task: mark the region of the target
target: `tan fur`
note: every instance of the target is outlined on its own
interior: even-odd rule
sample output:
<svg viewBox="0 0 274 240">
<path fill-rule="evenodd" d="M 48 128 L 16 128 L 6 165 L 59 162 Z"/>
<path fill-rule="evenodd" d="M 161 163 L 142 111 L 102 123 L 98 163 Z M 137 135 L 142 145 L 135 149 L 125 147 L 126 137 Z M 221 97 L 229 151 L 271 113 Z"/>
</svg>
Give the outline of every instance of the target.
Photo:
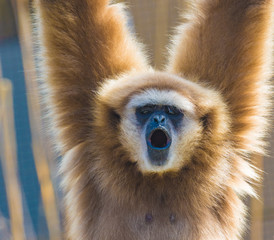
<svg viewBox="0 0 274 240">
<path fill-rule="evenodd" d="M 264 140 L 268 113 L 270 87 L 268 82 L 271 76 L 271 30 L 273 7 L 273 0 L 196 0 L 188 3 L 193 7 L 183 17 L 183 23 L 179 28 L 170 52 L 170 60 L 165 73 L 150 69 L 135 39 L 125 29 L 125 20 L 121 5 L 109 5 L 108 0 L 36 0 L 36 6 L 41 24 L 41 44 L 44 48 L 45 66 L 47 70 L 43 78 L 49 93 L 47 98 L 57 137 L 63 159 L 61 163 L 62 185 L 65 196 L 65 226 L 67 239 L 94 239 L 191 240 L 241 240 L 245 221 L 245 207 L 241 198 L 247 194 L 254 194 L 250 183 L 258 177 L 249 161 L 249 156 L 254 153 L 263 153 Z M 129 107 L 130 101 L 140 94 L 154 90 L 175 92 L 194 107 L 186 109 L 187 128 L 182 131 L 172 151 L 174 160 L 169 168 L 150 170 L 146 169 L 142 155 L 142 146 L 133 115 L 134 109 Z M 153 216 L 152 222 L 147 220 L 146 216 Z"/>
</svg>

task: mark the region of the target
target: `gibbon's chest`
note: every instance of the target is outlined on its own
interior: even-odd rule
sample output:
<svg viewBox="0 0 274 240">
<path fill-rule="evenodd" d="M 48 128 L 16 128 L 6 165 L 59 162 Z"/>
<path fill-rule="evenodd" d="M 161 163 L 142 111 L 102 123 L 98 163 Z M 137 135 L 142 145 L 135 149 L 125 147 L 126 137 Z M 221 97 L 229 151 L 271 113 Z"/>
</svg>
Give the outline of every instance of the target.
<svg viewBox="0 0 274 240">
<path fill-rule="evenodd" d="M 177 206 L 156 205 L 146 206 L 142 203 L 138 204 L 138 206 L 131 207 L 119 205 L 107 204 L 106 202 L 98 218 L 95 235 L 94 239 L 116 240 L 180 240 L 189 239 L 191 238 L 186 238 L 191 228 L 182 213 L 178 211 Z"/>
</svg>

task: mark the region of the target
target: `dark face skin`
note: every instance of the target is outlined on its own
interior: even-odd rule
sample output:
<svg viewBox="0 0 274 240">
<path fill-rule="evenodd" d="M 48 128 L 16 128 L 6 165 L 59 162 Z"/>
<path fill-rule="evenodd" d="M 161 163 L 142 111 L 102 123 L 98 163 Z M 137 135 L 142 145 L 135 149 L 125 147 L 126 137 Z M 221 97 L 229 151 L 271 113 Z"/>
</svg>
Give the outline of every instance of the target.
<svg viewBox="0 0 274 240">
<path fill-rule="evenodd" d="M 145 135 L 147 146 L 149 159 L 153 165 L 158 166 L 164 165 L 167 161 L 169 150 L 172 143 L 172 133 L 177 132 L 182 123 L 183 117 L 183 113 L 177 108 L 173 106 L 165 105 L 145 105 L 136 109 L 136 117 L 139 124 L 141 128 L 145 130 Z"/>
</svg>

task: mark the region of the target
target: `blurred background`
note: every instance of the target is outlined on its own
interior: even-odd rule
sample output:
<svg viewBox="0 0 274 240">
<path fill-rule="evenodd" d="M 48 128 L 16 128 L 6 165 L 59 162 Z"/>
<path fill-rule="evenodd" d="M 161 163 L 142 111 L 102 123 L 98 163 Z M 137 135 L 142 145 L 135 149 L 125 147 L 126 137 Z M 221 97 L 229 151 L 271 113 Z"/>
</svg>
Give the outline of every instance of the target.
<svg viewBox="0 0 274 240">
<path fill-rule="evenodd" d="M 62 196 L 58 186 L 59 181 L 57 173 L 57 167 L 58 163 L 50 149 L 50 145 L 42 131 L 41 110 L 39 104 L 37 88 L 35 80 L 37 73 L 33 56 L 34 46 L 32 45 L 31 24 L 32 19 L 29 0 L 0 0 L 0 240 L 19 240 L 23 239 L 32 240 L 62 239 L 62 226 L 61 222 Z M 130 27 L 145 45 L 151 57 L 152 65 L 159 68 L 164 64 L 166 56 L 165 51 L 170 36 L 179 20 L 180 9 L 184 9 L 183 0 L 127 0 L 129 8 L 128 14 Z M 254 161 L 256 166 L 264 170 L 264 182 L 255 187 L 260 196 L 260 200 L 252 199 L 246 199 L 249 209 L 249 227 L 245 237 L 246 240 L 274 240 L 274 133 L 270 138 L 269 157 L 262 159 L 257 157 Z"/>
</svg>

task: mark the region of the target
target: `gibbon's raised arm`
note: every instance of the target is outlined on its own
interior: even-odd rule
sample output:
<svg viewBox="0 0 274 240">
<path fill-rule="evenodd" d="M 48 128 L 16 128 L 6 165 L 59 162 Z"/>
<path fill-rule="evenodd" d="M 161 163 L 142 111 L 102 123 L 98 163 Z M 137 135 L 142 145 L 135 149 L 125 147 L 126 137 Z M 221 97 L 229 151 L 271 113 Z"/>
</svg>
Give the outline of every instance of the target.
<svg viewBox="0 0 274 240">
<path fill-rule="evenodd" d="M 232 132 L 234 135 L 234 141 L 236 146 L 245 151 L 262 152 L 261 148 L 263 144 L 262 138 L 264 135 L 265 117 L 268 113 L 268 106 L 267 101 L 270 91 L 267 83 L 271 77 L 271 59 L 272 51 L 271 43 L 273 24 L 273 0 L 197 0 L 188 2 L 192 9 L 183 17 L 184 23 L 178 29 L 178 33 L 174 40 L 169 63 L 167 69 L 172 72 L 182 75 L 188 79 L 199 82 L 219 90 L 222 94 L 230 109 L 232 116 Z"/>
<path fill-rule="evenodd" d="M 89 129 L 91 118 L 92 97 L 98 85 L 106 78 L 110 78 L 133 69 L 142 70 L 146 65 L 146 61 L 136 43 L 127 31 L 125 27 L 126 21 L 121 4 L 117 4 L 109 5 L 109 1 L 105 0 L 36 0 L 35 3 L 38 10 L 38 18 L 42 26 L 40 36 L 41 44 L 44 48 L 44 54 L 47 76 L 43 75 L 43 79 L 48 85 L 50 100 L 50 110 L 55 119 L 60 139 L 57 140 L 63 145 L 61 151 L 66 151 L 81 142 L 85 141 L 86 136 L 90 134 Z"/>
</svg>

